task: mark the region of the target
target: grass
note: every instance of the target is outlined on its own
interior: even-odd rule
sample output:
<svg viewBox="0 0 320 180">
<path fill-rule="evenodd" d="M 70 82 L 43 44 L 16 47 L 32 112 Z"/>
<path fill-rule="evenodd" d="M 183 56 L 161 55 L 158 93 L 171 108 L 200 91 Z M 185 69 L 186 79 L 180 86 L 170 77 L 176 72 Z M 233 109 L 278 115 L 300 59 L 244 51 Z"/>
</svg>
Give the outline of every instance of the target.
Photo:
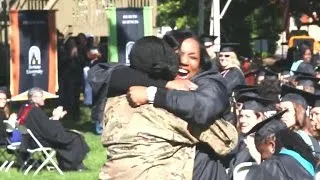
<svg viewBox="0 0 320 180">
<path fill-rule="evenodd" d="M 17 180 L 24 179 L 29 180 L 27 179 L 38 180 L 57 180 L 55 179 L 64 180 L 89 180 L 98 179 L 98 175 L 101 167 L 105 160 L 105 151 L 101 144 L 101 140 L 99 136 L 94 133 L 94 127 L 93 123 L 90 119 L 90 108 L 86 107 L 81 107 L 80 121 L 76 122 L 66 119 L 61 120 L 66 128 L 75 129 L 83 133 L 88 144 L 91 150 L 88 154 L 84 162 L 84 163 L 89 169 L 88 171 L 80 172 L 64 172 L 64 175 L 59 175 L 58 171 L 48 171 L 44 168 L 37 176 L 33 176 L 34 171 L 30 171 L 28 175 L 24 176 L 22 172 L 18 172 L 16 167 L 11 167 L 10 171 L 6 173 L 4 172 L 0 172 L 1 180 L 13 179 Z M 49 108 L 50 111 L 53 108 Z"/>
</svg>

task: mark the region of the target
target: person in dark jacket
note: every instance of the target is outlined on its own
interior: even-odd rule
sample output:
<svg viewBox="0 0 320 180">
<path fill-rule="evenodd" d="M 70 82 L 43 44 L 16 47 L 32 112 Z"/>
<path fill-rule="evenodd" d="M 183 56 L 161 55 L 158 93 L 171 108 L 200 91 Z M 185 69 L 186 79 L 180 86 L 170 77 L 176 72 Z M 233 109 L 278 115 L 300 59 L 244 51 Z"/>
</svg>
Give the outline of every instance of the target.
<svg viewBox="0 0 320 180">
<path fill-rule="evenodd" d="M 22 107 L 20 112 L 18 116 L 19 125 L 22 125 L 31 130 L 32 132 L 44 147 L 49 147 L 53 148 L 56 152 L 56 157 L 60 168 L 65 171 L 70 170 L 74 170 L 81 171 L 87 168 L 83 165 L 83 161 L 89 151 L 89 148 L 84 139 L 82 135 L 65 129 L 59 121 L 66 113 L 61 106 L 53 110 L 53 115 L 50 119 L 41 108 L 44 104 L 43 89 L 35 87 L 28 90 L 28 98 L 30 102 Z M 29 148 L 37 148 L 37 146 L 29 135 L 24 135 L 22 139 L 22 145 L 21 150 L 24 151 Z"/>
<path fill-rule="evenodd" d="M 193 36 L 186 36 L 182 42 L 179 49 L 180 61 L 179 72 L 176 79 L 183 80 L 190 80 L 198 86 L 196 90 L 190 91 L 184 91 L 170 90 L 159 87 L 144 87 L 140 86 L 130 87 L 127 95 L 133 105 L 137 106 L 149 103 L 153 103 L 154 107 L 162 108 L 165 109 L 186 121 L 190 124 L 196 125 L 207 126 L 213 124 L 215 120 L 221 116 L 223 112 L 229 105 L 227 91 L 225 82 L 219 72 L 211 70 L 211 64 L 205 49 L 201 44 L 197 37 Z M 193 172 L 193 179 L 227 179 L 226 170 L 219 161 L 220 159 L 208 145 L 204 143 L 200 143 L 196 149 L 196 154 Z"/>
<path fill-rule="evenodd" d="M 285 111 L 283 111 L 269 118 L 253 127 L 248 134 L 255 132 L 255 142 L 257 149 L 261 155 L 261 159 L 264 160 L 259 166 L 259 167 L 252 170 L 247 174 L 247 179 L 259 179 L 264 180 L 271 179 L 282 180 L 289 179 L 306 180 L 312 179 L 315 174 L 315 170 L 317 162 L 315 158 L 312 153 L 311 149 L 297 133 L 288 129 L 284 123 L 280 119 Z"/>
</svg>

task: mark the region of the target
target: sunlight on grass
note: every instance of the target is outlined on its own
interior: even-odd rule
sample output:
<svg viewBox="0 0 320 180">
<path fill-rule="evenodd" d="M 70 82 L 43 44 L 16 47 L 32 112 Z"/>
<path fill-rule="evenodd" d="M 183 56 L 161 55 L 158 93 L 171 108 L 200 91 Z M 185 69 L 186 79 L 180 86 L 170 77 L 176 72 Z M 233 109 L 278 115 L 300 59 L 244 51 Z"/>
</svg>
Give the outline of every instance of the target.
<svg viewBox="0 0 320 180">
<path fill-rule="evenodd" d="M 59 175 L 57 171 L 50 171 L 50 172 L 44 169 L 36 176 L 32 176 L 34 171 L 29 172 L 29 173 L 26 177 L 14 167 L 11 168 L 9 172 L 5 173 L 6 172 L 0 172 L 1 180 L 14 179 L 18 180 L 22 179 L 43 180 L 57 180 L 55 179 L 64 180 L 89 180 L 98 179 L 98 174 L 100 169 L 102 165 L 105 160 L 105 151 L 101 144 L 100 136 L 93 133 L 93 123 L 90 119 L 90 108 L 85 107 L 81 107 L 81 118 L 79 122 L 74 122 L 67 119 L 62 120 L 65 127 L 75 129 L 83 133 L 85 137 L 86 141 L 91 149 L 84 162 L 84 163 L 90 170 L 81 173 L 77 172 L 66 172 L 63 176 Z"/>
</svg>

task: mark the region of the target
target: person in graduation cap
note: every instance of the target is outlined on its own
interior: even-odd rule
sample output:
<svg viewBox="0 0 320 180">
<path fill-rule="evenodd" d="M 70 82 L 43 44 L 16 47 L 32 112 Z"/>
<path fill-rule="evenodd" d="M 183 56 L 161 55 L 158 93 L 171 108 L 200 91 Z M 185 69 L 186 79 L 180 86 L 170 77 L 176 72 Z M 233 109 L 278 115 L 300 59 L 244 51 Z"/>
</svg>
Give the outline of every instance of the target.
<svg viewBox="0 0 320 180">
<path fill-rule="evenodd" d="M 283 85 L 281 91 L 281 100 L 278 107 L 282 110 L 288 110 L 282 115 L 281 119 L 287 126 L 290 130 L 297 132 L 303 139 L 312 149 L 314 153 L 314 155 L 319 156 L 319 152 L 315 152 L 316 141 L 312 136 L 314 133 L 312 129 L 311 123 L 309 118 L 307 114 L 308 106 L 313 106 L 315 99 L 315 95 L 302 90 L 297 89 L 289 86 Z"/>
<path fill-rule="evenodd" d="M 310 112 L 310 117 L 312 121 L 311 120 L 312 127 L 314 131 L 314 136 L 319 142 L 320 138 L 320 88 L 319 90 L 320 86 L 318 85 L 316 85 L 315 88 L 315 99 L 314 103 Z"/>
<path fill-rule="evenodd" d="M 320 78 L 317 78 L 313 76 L 299 75 L 295 78 L 295 79 L 297 83 L 296 88 L 312 93 L 316 92 L 315 91 L 315 87 L 318 83 L 320 80 Z"/>
<path fill-rule="evenodd" d="M 239 164 L 245 162 L 260 162 L 261 157 L 255 147 L 254 140 L 252 136 L 244 136 L 244 134 L 248 133 L 254 126 L 265 119 L 265 115 L 264 114 L 267 110 L 267 106 L 273 103 L 273 100 L 263 98 L 253 92 L 248 92 L 244 94 L 246 95 L 241 95 L 236 101 L 242 103 L 242 108 L 241 108 L 238 120 L 238 128 L 240 135 L 240 140 L 235 155 L 230 162 L 229 167 L 229 176 L 231 177 L 233 173 L 234 168 Z"/>
<path fill-rule="evenodd" d="M 236 122 L 232 123 L 236 126 L 237 122 L 237 118 L 239 114 L 241 109 L 242 103 L 237 102 L 237 100 L 240 96 L 245 95 L 253 95 L 258 93 L 258 88 L 257 86 L 245 85 L 239 85 L 234 88 L 234 89 L 231 96 L 231 102 L 232 112 L 236 113 L 235 114 L 235 118 L 234 121 Z"/>
<path fill-rule="evenodd" d="M 282 115 L 288 110 L 279 113 L 259 123 L 248 132 L 247 135 L 251 134 L 255 132 L 254 139 L 256 147 L 261 155 L 261 159 L 263 162 L 256 168 L 250 169 L 245 179 L 274 180 L 285 180 L 289 179 L 296 180 L 308 180 L 314 178 L 317 161 L 313 155 L 311 149 L 298 134 L 291 130 L 280 120 Z"/>
<path fill-rule="evenodd" d="M 258 71 L 257 84 L 261 84 L 264 81 L 272 80 L 273 81 L 278 81 L 279 79 L 279 73 L 278 73 L 270 68 L 269 67 L 265 67 L 261 69 L 260 69 L 259 73 Z"/>
<path fill-rule="evenodd" d="M 320 138 L 320 97 L 318 94 L 317 99 L 318 100 L 315 100 L 314 106 L 312 108 L 310 112 L 310 116 L 312 120 L 311 122 L 313 130 L 314 130 L 314 136 L 319 142 Z"/>
<path fill-rule="evenodd" d="M 208 54 L 212 60 L 215 58 L 216 58 L 216 54 L 214 50 L 214 40 L 218 37 L 216 36 L 202 35 L 201 37 L 200 35 L 200 40 L 202 44 L 206 47 L 206 50 Z"/>
<path fill-rule="evenodd" d="M 246 84 L 245 78 L 243 73 L 241 69 L 240 68 L 240 63 L 237 56 L 235 48 L 231 46 L 224 46 L 220 49 L 219 56 L 219 65 L 221 74 L 225 79 L 227 83 L 228 94 L 231 95 L 232 90 L 238 85 L 242 85 Z"/>
</svg>

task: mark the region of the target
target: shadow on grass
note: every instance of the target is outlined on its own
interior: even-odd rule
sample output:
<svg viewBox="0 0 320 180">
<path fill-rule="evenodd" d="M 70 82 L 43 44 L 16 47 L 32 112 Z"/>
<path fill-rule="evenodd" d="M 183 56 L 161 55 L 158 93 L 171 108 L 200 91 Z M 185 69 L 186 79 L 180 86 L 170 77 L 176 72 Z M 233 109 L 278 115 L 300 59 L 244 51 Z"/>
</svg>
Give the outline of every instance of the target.
<svg viewBox="0 0 320 180">
<path fill-rule="evenodd" d="M 93 122 L 83 122 L 78 123 L 70 121 L 64 121 L 63 124 L 65 128 L 70 129 L 74 129 L 85 133 L 90 132 L 95 133 L 94 124 Z"/>
<path fill-rule="evenodd" d="M 86 133 L 86 132 L 90 132 L 95 133 L 94 124 L 94 123 L 91 119 L 91 108 L 89 107 L 84 106 L 80 106 L 80 116 L 79 114 L 80 119 L 77 121 L 72 120 L 72 118 L 70 118 L 67 116 L 61 120 L 65 128 L 78 130 L 79 131 Z"/>
</svg>

